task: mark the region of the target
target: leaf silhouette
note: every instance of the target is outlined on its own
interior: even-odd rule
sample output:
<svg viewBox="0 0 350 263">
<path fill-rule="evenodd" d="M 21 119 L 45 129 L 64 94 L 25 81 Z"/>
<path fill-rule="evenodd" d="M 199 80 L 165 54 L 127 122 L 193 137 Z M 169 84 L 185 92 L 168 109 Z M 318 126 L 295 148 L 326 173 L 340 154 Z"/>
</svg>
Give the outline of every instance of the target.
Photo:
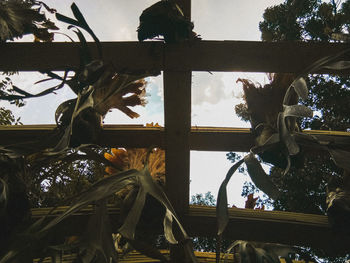
<svg viewBox="0 0 350 263">
<path fill-rule="evenodd" d="M 234 173 L 243 162 L 245 160 L 241 159 L 232 166 L 227 173 L 225 178 L 223 182 L 221 183 L 218 194 L 217 204 L 216 209 L 216 213 L 218 224 L 218 230 L 217 235 L 221 235 L 226 227 L 229 220 L 228 212 L 227 207 L 227 185 L 230 179 Z"/>
<path fill-rule="evenodd" d="M 254 154 L 250 153 L 244 157 L 245 164 L 246 164 L 249 175 L 256 186 L 257 187 L 269 196 L 270 198 L 275 199 L 279 197 L 280 193 L 280 192 L 274 183 L 272 182 L 270 177 L 266 174 L 261 165 L 259 161 L 255 158 Z"/>
</svg>

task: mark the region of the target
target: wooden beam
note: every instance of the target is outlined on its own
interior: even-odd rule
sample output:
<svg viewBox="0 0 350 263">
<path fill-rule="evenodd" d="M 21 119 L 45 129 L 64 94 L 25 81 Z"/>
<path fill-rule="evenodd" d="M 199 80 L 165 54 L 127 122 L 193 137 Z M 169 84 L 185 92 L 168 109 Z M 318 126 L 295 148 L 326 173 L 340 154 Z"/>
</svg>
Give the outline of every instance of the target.
<svg viewBox="0 0 350 263">
<path fill-rule="evenodd" d="M 348 251 L 349 237 L 342 233 L 335 233 L 329 223 L 327 216 L 320 215 L 275 211 L 266 211 L 247 209 L 229 208 L 229 222 L 225 234 L 225 239 L 279 243 L 292 245 L 307 246 L 324 249 L 328 253 L 333 254 L 342 253 Z M 217 228 L 215 207 L 196 206 L 191 205 L 183 218 L 182 222 L 186 231 L 193 237 L 202 236 L 212 237 L 216 235 Z M 76 234 L 83 230 L 89 216 L 94 210 L 89 206 L 72 215 L 67 221 L 71 222 L 62 224 L 62 235 Z M 33 219 L 37 219 L 47 215 L 51 208 L 42 208 L 40 209 L 32 209 L 32 215 Z M 109 207 L 109 213 L 112 218 L 112 222 L 118 222 L 119 210 L 114 207 Z M 67 207 L 59 207 L 48 217 L 51 218 L 57 216 L 67 209 Z M 113 229 L 117 230 L 119 225 L 115 224 Z M 161 227 L 160 229 L 154 231 L 162 231 Z"/>
<path fill-rule="evenodd" d="M 330 254 L 335 255 L 340 253 L 349 252 L 350 237 L 343 233 L 335 233 L 328 220 L 327 216 L 310 214 L 297 213 L 277 211 L 265 211 L 249 209 L 229 208 L 229 222 L 224 233 L 224 239 L 242 240 L 277 243 L 301 246 L 309 246 L 315 248 L 320 248 Z M 184 224 L 187 228 L 191 236 L 215 236 L 217 229 L 217 223 L 215 207 L 190 206 L 188 215 Z"/>
<path fill-rule="evenodd" d="M 190 150 L 207 151 L 227 151 L 248 152 L 254 144 L 254 138 L 249 128 L 201 127 L 196 126 L 191 128 L 189 139 Z M 99 145 L 103 146 L 112 147 L 139 148 L 147 148 L 151 146 L 166 147 L 164 128 L 152 127 L 145 127 L 142 125 L 104 125 Z M 20 125 L 16 126 L 0 126 L 0 145 L 4 146 L 8 145 L 24 143 L 34 140 L 40 142 L 44 138 L 50 135 L 56 126 L 54 125 Z M 349 141 L 350 132 L 347 132 L 307 130 L 303 133 L 313 135 L 326 141 L 340 142 Z"/>
<path fill-rule="evenodd" d="M 229 151 L 244 152 L 248 152 L 254 144 L 254 137 L 248 128 L 230 128 L 200 127 L 195 126 L 191 128 L 190 143 L 191 150 L 206 151 Z"/>
<path fill-rule="evenodd" d="M 315 61 L 329 55 L 332 56 L 343 50 L 348 48 L 345 44 L 333 45 L 329 43 L 280 42 L 232 41 L 199 41 L 191 44 L 185 43 L 181 45 L 168 45 L 166 48 L 165 61 L 164 65 L 165 69 L 175 70 L 180 68 L 184 70 L 186 69 L 194 71 L 226 71 L 259 72 L 268 72 L 297 73 L 301 72 Z M 332 72 L 324 70 L 320 72 Z"/>
<path fill-rule="evenodd" d="M 127 263 L 131 262 L 146 263 L 156 263 L 161 261 L 154 259 L 153 259 L 146 256 L 136 251 L 132 251 L 127 254 L 119 259 L 118 260 L 119 263 Z M 212 252 L 206 252 L 194 251 L 194 253 L 198 261 L 198 263 L 202 263 L 215 262 L 215 258 L 216 254 Z M 77 255 L 75 254 L 66 254 L 62 255 L 62 262 L 65 263 L 74 263 L 76 259 Z M 35 259 L 34 258 L 33 263 L 52 263 L 52 259 L 51 257 L 47 257 L 42 261 L 39 260 L 41 259 Z M 160 253 L 164 255 L 169 256 L 169 250 L 160 250 Z M 233 256 L 231 253 L 228 257 L 229 262 L 233 262 Z M 293 263 L 306 263 L 303 261 L 293 261 Z M 224 256 L 224 254 L 221 255 Z M 283 262 L 282 260 L 281 263 Z"/>
<path fill-rule="evenodd" d="M 183 213 L 187 211 L 189 200 L 190 166 L 190 142 L 189 144 L 191 125 L 191 72 L 174 72 L 164 71 L 164 99 L 166 102 L 164 105 L 165 127 L 165 132 L 164 136 L 165 140 L 166 160 L 166 192 L 176 211 L 180 213 Z"/>
<path fill-rule="evenodd" d="M 0 64 L 0 71 L 39 71 L 77 69 L 80 65 L 79 56 L 79 43 L 56 42 L 50 43 L 25 43 L 1 43 L 0 50 L 2 57 Z M 144 70 L 153 71 L 160 71 L 162 67 L 163 47 L 163 43 L 159 42 L 102 42 L 103 58 L 106 63 L 112 62 L 116 70 L 123 72 Z M 95 43 L 89 42 L 88 46 L 96 59 L 98 59 L 97 51 Z"/>
<path fill-rule="evenodd" d="M 118 71 L 158 70 L 189 71 L 233 71 L 256 72 L 299 72 L 320 58 L 334 55 L 348 48 L 348 44 L 335 43 L 274 42 L 238 41 L 199 41 L 192 43 L 168 44 L 154 41 L 141 43 L 135 42 L 102 42 L 104 57 L 106 62 L 112 62 Z M 2 57 L 0 64 L 0 71 L 12 71 L 63 70 L 69 68 L 75 68 L 79 66 L 79 44 L 75 43 L 1 43 L 0 50 Z M 95 43 L 89 43 L 90 47 L 95 51 Z M 321 72 L 331 72 L 329 69 Z M 343 58 L 349 60 L 348 56 Z M 348 70 L 342 73 L 349 73 Z"/>
</svg>

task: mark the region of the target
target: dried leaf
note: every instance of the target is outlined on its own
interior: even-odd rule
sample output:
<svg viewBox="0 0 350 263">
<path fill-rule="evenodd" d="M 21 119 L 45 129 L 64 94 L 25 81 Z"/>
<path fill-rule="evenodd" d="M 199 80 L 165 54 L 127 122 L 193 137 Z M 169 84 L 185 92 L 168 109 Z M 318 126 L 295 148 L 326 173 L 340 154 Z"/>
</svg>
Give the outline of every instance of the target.
<svg viewBox="0 0 350 263">
<path fill-rule="evenodd" d="M 246 200 L 245 203 L 245 208 L 250 209 L 254 209 L 255 205 L 256 207 L 256 202 L 258 199 L 258 197 L 254 198 L 254 194 L 253 193 L 248 195 Z"/>
<path fill-rule="evenodd" d="M 166 211 L 163 222 L 164 227 L 164 231 L 165 237 L 168 242 L 172 244 L 176 244 L 178 243 L 174 236 L 173 232 L 172 231 L 168 231 L 172 229 L 173 217 L 169 210 L 166 210 Z"/>
<path fill-rule="evenodd" d="M 172 243 L 177 242 L 174 237 L 172 227 L 172 223 L 173 219 L 175 219 L 185 241 L 190 239 L 182 226 L 171 204 L 163 190 L 159 185 L 155 183 L 150 174 L 148 168 L 148 162 L 150 151 L 146 158 L 146 164 L 143 170 L 137 173 L 137 177 L 138 193 L 135 201 L 133 206 L 127 216 L 127 218 L 122 226 L 119 230 L 120 233 L 128 239 L 133 239 L 135 235 L 135 230 L 141 214 L 145 201 L 146 195 L 148 194 L 152 196 L 164 206 L 166 210 L 164 222 L 164 230 L 165 236 L 170 239 L 168 241 Z M 189 257 L 195 260 L 195 255 L 194 257 L 193 251 L 191 251 L 185 246 L 184 248 Z"/>
<path fill-rule="evenodd" d="M 350 61 L 339 61 L 332 63 L 325 66 L 323 68 L 327 69 L 336 70 L 342 70 L 349 69 L 350 67 Z"/>
<path fill-rule="evenodd" d="M 251 148 L 250 152 L 257 154 L 258 154 L 271 149 L 280 143 L 280 137 L 278 133 L 274 133 L 265 141 L 263 145 L 259 146 L 255 146 Z"/>
<path fill-rule="evenodd" d="M 259 161 L 255 158 L 254 154 L 250 153 L 244 157 L 245 164 L 246 164 L 249 175 L 256 186 L 258 188 L 268 195 L 269 197 L 273 199 L 277 199 L 279 197 L 280 193 L 279 189 L 276 186 L 272 181 L 270 177 L 266 174 L 261 165 Z"/>
<path fill-rule="evenodd" d="M 125 220 L 123 225 L 119 228 L 118 232 L 125 238 L 133 240 L 135 236 L 135 231 L 137 224 L 138 223 L 144 206 L 146 197 L 146 193 L 143 187 L 140 187 L 137 196 L 131 209 L 128 214 L 127 218 Z"/>
<path fill-rule="evenodd" d="M 218 224 L 218 231 L 217 235 L 221 236 L 226 227 L 229 220 L 228 212 L 227 193 L 227 185 L 230 179 L 234 173 L 243 162 L 244 161 L 242 158 L 241 160 L 235 163 L 229 170 L 226 175 L 226 176 L 219 189 L 217 203 L 216 209 L 216 213 Z"/>
<path fill-rule="evenodd" d="M 240 262 L 249 263 L 280 263 L 280 258 L 285 260 L 286 263 L 293 263 L 289 255 L 292 254 L 304 254 L 301 250 L 290 246 L 278 244 L 266 243 L 252 242 L 237 240 L 230 245 L 225 255 L 225 262 L 227 262 L 228 255 L 233 249 L 234 258 L 239 258 Z M 310 258 L 306 256 L 307 260 Z"/>
<path fill-rule="evenodd" d="M 0 217 L 6 208 L 8 200 L 9 191 L 7 183 L 1 177 L 0 180 Z"/>
<path fill-rule="evenodd" d="M 105 198 L 124 188 L 127 184 L 135 183 L 136 177 L 139 171 L 135 170 L 128 170 L 117 174 L 106 177 L 95 183 L 91 188 L 79 195 L 76 201 L 62 214 L 54 219 L 45 226 L 40 232 L 44 232 L 49 230 L 70 215 L 75 212 L 82 208 L 91 203 Z"/>
<path fill-rule="evenodd" d="M 291 85 L 294 89 L 297 94 L 301 99 L 306 100 L 308 96 L 308 90 L 306 82 L 304 78 L 299 78 L 295 80 L 294 80 L 292 84 Z"/>
<path fill-rule="evenodd" d="M 313 111 L 309 108 L 303 105 L 283 105 L 284 110 L 283 113 L 284 118 L 289 117 L 307 117 L 311 118 L 313 115 Z"/>
<path fill-rule="evenodd" d="M 286 125 L 284 113 L 279 113 L 277 122 L 280 139 L 280 140 L 286 147 L 288 151 L 289 155 L 296 155 L 298 152 L 299 154 L 300 149 L 298 145 L 295 141 Z"/>
<path fill-rule="evenodd" d="M 58 13 L 56 13 L 56 19 L 69 24 L 72 25 L 83 28 L 85 30 L 89 33 L 94 40 L 98 48 L 99 56 L 101 59 L 102 57 L 102 50 L 101 45 L 99 40 L 94 33 L 87 23 L 85 19 L 79 9 L 75 3 L 74 2 L 71 6 L 71 9 L 74 15 L 77 20 L 73 19 Z"/>
<path fill-rule="evenodd" d="M 329 153 L 330 153 L 333 160 L 337 166 L 342 168 L 348 171 L 350 171 L 350 151 L 348 150 L 339 149 L 331 147 L 328 147 Z"/>
<path fill-rule="evenodd" d="M 102 257 L 102 262 L 118 262 L 118 255 L 113 243 L 111 227 L 106 204 L 106 200 L 101 200 L 96 203 L 95 207 L 95 211 L 89 221 L 86 233 L 84 240 L 86 244 L 86 254 L 82 258 L 82 262 L 90 263 L 93 258 L 98 257 Z"/>
<path fill-rule="evenodd" d="M 44 14 L 40 13 L 40 8 L 36 8 L 36 6 L 41 6 L 48 7 L 47 5 L 42 3 L 39 1 L 2 1 L 0 7 L 0 41 L 14 40 L 14 38 L 20 38 L 24 35 L 29 34 L 33 34 L 38 40 L 47 41 L 52 41 L 54 35 L 47 30 L 51 29 L 59 29 L 50 20 L 46 18 Z M 52 11 L 54 10 L 49 8 L 47 9 Z"/>
<path fill-rule="evenodd" d="M 199 37 L 192 30 L 194 26 L 192 22 L 185 18 L 182 11 L 176 3 L 171 1 L 158 1 L 158 2 L 149 7 L 143 11 L 139 19 L 140 23 L 138 29 L 137 28 L 139 41 L 142 41 L 146 39 L 150 39 L 154 38 L 158 36 L 163 36 L 166 43 L 173 43 L 182 42 L 186 40 L 199 39 Z"/>
</svg>

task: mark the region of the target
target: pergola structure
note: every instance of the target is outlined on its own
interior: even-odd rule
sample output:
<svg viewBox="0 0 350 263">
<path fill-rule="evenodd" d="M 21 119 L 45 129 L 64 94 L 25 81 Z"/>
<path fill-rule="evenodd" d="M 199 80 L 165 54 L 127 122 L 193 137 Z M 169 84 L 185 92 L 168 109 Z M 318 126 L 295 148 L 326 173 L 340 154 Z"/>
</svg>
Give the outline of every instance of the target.
<svg viewBox="0 0 350 263">
<path fill-rule="evenodd" d="M 101 42 L 105 59 L 112 62 L 116 70 L 163 70 L 165 123 L 164 128 L 137 126 L 139 125 L 105 125 L 101 138 L 100 146 L 139 147 L 159 146 L 166 150 L 166 192 L 175 209 L 182 219 L 185 229 L 193 236 L 214 236 L 216 232 L 216 216 L 214 208 L 189 206 L 189 182 L 190 150 L 221 151 L 249 151 L 254 142 L 249 129 L 229 128 L 191 127 L 191 81 L 192 71 L 231 71 L 297 73 L 302 72 L 306 67 L 322 57 L 335 54 L 349 47 L 345 44 L 335 43 L 311 43 L 289 42 L 277 43 L 237 41 L 207 41 L 203 40 L 192 43 L 168 44 L 160 42 Z M 248 210 L 233 208 L 229 210 L 230 220 L 226 233 L 227 238 L 281 243 L 317 247 L 332 251 L 346 251 L 350 242 L 349 238 L 333 232 L 326 216 L 285 212 Z M 9 71 L 66 70 L 68 65 L 73 68 L 79 65 L 79 44 L 73 43 L 1 43 L 0 48 L 1 56 L 0 71 Z M 54 129 L 54 125 L 23 125 L 23 126 L 0 127 L 0 145 L 6 145 L 44 136 Z M 320 136 L 348 137 L 350 134 L 345 132 L 307 131 Z M 191 0 L 177 0 L 186 16 L 190 18 L 191 10 Z M 44 210 L 33 209 L 33 217 L 43 216 Z M 89 43 L 91 49 L 96 51 L 94 43 Z M 110 210 L 111 217 L 119 212 Z M 60 213 L 59 208 L 55 213 Z M 321 73 L 333 73 L 329 71 Z"/>
</svg>

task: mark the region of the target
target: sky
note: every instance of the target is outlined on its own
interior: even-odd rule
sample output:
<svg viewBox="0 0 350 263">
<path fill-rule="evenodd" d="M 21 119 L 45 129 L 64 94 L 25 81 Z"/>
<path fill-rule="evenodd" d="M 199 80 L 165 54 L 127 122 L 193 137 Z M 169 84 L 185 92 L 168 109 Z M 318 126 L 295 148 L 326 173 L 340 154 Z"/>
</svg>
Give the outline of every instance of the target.
<svg viewBox="0 0 350 263">
<path fill-rule="evenodd" d="M 282 0 L 247 0 L 243 1 L 233 0 L 192 0 L 192 20 L 195 26 L 194 31 L 201 35 L 203 40 L 239 40 L 260 41 L 260 33 L 258 25 L 262 18 L 263 12 L 267 7 L 282 3 Z M 246 78 L 263 83 L 268 79 L 264 73 L 213 72 L 193 72 L 192 83 L 192 126 L 241 127 L 250 127 L 249 123 L 241 121 L 235 114 L 234 105 L 242 102 L 242 90 L 240 85 L 235 81 L 239 78 Z M 136 31 L 139 21 L 139 16 L 143 10 L 158 0 L 132 0 L 77 0 L 76 3 L 90 26 L 101 41 L 137 41 Z M 232 164 L 226 158 L 226 152 L 209 152 L 191 151 L 190 168 L 191 181 L 190 185 L 191 195 L 211 191 L 215 198 L 221 182 Z M 106 116 L 104 122 L 108 124 L 142 124 L 154 122 L 164 125 L 163 90 L 162 76 L 148 78 L 147 93 L 148 104 L 144 107 L 136 107 L 132 109 L 142 115 L 137 119 L 130 119 L 120 111 L 114 110 Z M 16 116 L 20 116 L 23 124 L 54 124 L 54 113 L 58 105 L 64 101 L 75 96 L 67 87 L 58 91 L 56 95 L 49 95 L 44 98 L 28 100 L 26 106 L 19 109 L 5 102 L 0 102 L 0 105 L 12 109 Z M 43 77 L 40 73 L 28 72 L 21 72 L 19 75 L 12 77 L 14 84 L 29 92 L 37 92 L 45 88 L 49 84 L 32 85 Z M 231 180 L 228 187 L 228 202 L 239 207 L 244 207 L 244 200 L 241 196 L 243 182 L 249 179 L 247 175 L 236 173 Z M 50 0 L 43 1 L 63 14 L 72 17 L 70 6 L 73 1 L 63 0 L 58 1 Z M 56 36 L 54 41 L 69 41 L 63 36 Z M 19 41 L 33 41 L 32 37 L 25 37 Z M 60 28 L 65 30 L 67 26 L 63 24 L 57 23 Z M 71 36 L 75 35 L 67 30 L 67 32 Z"/>
</svg>

